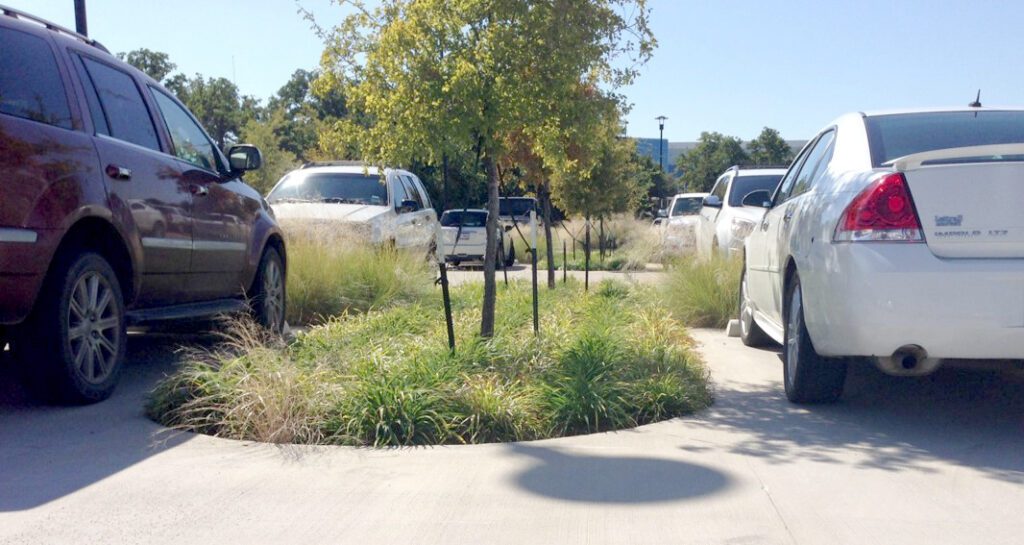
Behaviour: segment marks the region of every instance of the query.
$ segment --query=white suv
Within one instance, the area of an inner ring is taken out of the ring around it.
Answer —
[[[728,169],[717,179],[710,193],[704,200],[699,216],[697,228],[697,245],[698,253],[706,256],[715,251],[732,255],[742,252],[744,240],[751,232],[763,214],[763,203],[770,200],[782,177],[786,172],[786,168],[743,167],[734,166]]]
[[[698,225],[703,199],[709,195],[708,193],[683,193],[674,196],[667,210],[663,211],[659,214],[664,216],[660,223],[662,244],[665,251],[669,253],[682,253],[694,250],[696,237],[696,229]]]
[[[301,168],[286,174],[268,194],[267,199],[277,218],[286,222],[293,220],[347,228],[370,243],[377,245],[392,245],[396,247],[428,250],[436,246],[437,215],[421,182],[416,175],[404,170],[387,168],[382,173],[378,168],[352,162],[330,162],[326,163],[308,163]]]

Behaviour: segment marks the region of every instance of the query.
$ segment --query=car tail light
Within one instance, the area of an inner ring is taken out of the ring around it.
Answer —
[[[920,242],[924,240],[922,227],[904,176],[900,173],[891,173],[878,178],[852,200],[839,220],[834,236],[835,241],[855,242],[864,241],[889,241]]]

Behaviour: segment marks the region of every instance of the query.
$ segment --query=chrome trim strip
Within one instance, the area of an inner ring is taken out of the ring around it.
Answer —
[[[38,238],[38,233],[32,230],[12,228],[0,228],[0,242],[33,244],[37,242]]]
[[[192,250],[192,241],[184,239],[177,239],[150,237],[143,237],[141,242],[144,248],[168,249],[185,250]]]
[[[194,241],[192,245],[193,250],[200,251],[232,251],[245,252],[247,244],[243,243],[218,241],[200,240],[198,241]]]

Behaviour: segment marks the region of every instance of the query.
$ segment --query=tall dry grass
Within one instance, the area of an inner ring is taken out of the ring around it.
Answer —
[[[743,265],[741,260],[734,258],[727,258],[716,254],[710,258],[700,259],[693,257],[683,258],[672,263],[668,271],[667,277],[661,288],[666,307],[677,319],[691,327],[723,327],[737,314],[739,293],[739,283]]]

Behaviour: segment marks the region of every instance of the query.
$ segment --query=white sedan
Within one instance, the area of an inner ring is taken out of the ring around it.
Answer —
[[[1024,359],[1024,130],[1024,110],[958,109],[846,115],[833,122],[806,145],[786,174],[762,218],[746,242],[740,300],[741,337],[747,345],[771,339],[783,344],[785,392],[792,402],[829,402],[841,396],[849,358],[870,358],[881,370],[894,375],[922,375],[932,372],[945,361],[962,359],[1010,361]]]

